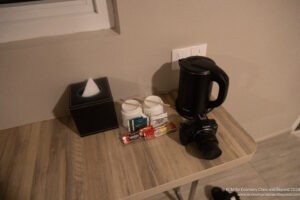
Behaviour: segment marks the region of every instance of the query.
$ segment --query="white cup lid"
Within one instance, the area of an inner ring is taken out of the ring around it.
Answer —
[[[122,104],[122,111],[125,112],[130,112],[135,110],[139,108],[140,103],[138,101],[131,99],[127,100],[126,99],[125,103]],[[126,104],[126,102],[129,103],[133,104],[137,104],[139,105],[134,105]]]
[[[145,101],[148,100],[149,100],[157,102],[163,103],[162,99],[158,96],[151,95],[151,96],[146,97],[144,102],[145,105],[151,108],[157,106],[162,106],[159,104],[148,101]]]

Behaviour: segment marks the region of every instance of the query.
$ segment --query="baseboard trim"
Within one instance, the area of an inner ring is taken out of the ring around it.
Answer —
[[[291,128],[287,128],[283,129],[279,131],[274,132],[268,135],[264,136],[260,138],[258,138],[257,137],[256,142],[261,142],[263,141],[271,138],[282,134],[291,132]]]

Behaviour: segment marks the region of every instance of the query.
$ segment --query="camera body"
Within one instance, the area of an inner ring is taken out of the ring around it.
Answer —
[[[216,137],[216,133],[218,128],[218,126],[215,120],[213,119],[209,119],[205,116],[204,118],[196,117],[192,120],[189,120],[183,123],[181,123],[180,130],[180,140],[182,144],[182,145],[187,145],[192,142],[194,142],[197,144],[198,148],[202,154],[203,158],[209,160],[214,159],[220,156],[222,152],[218,146],[218,141]]]

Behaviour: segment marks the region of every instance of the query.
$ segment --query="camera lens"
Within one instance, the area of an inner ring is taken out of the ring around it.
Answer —
[[[219,157],[222,153],[221,149],[218,146],[218,142],[216,136],[213,134],[211,130],[210,130],[199,131],[197,134],[196,142],[199,149],[202,154],[203,158],[209,160],[215,159],[215,158]]]
[[[203,155],[203,158],[209,160],[215,159],[215,158],[219,157],[222,153],[221,149],[219,148],[217,143],[211,142],[212,143],[208,143],[204,145],[199,146],[198,144],[198,146]]]

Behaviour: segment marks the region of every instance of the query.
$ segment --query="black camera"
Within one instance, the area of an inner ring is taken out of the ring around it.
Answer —
[[[218,126],[215,120],[213,119],[208,119],[205,115],[205,118],[196,117],[192,120],[189,120],[184,123],[181,123],[180,130],[180,140],[183,145],[187,145],[192,142],[196,143],[204,159],[211,160],[216,158],[220,156],[222,152],[218,146],[218,141],[216,137],[216,133],[218,128]]]

